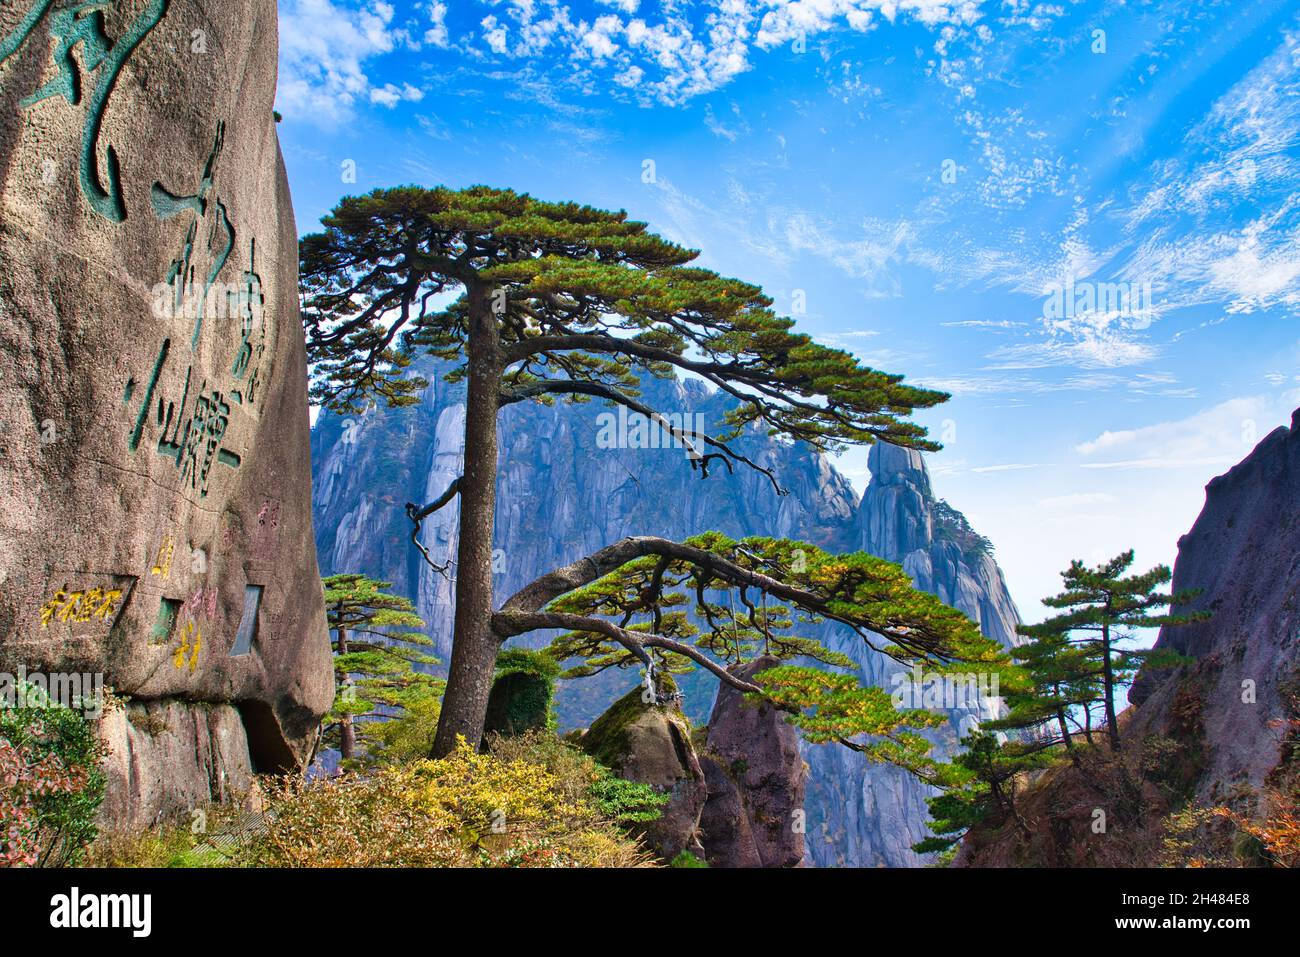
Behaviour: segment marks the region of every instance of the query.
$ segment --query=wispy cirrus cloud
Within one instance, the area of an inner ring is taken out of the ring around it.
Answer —
[[[1242,396],[1219,403],[1185,418],[1134,428],[1104,431],[1092,439],[1076,445],[1074,450],[1080,458],[1079,465],[1085,469],[1173,470],[1211,465],[1230,466],[1245,457],[1273,423],[1286,420],[1289,411],[1300,398],[1300,390],[1277,395]]]
[[[1279,306],[1294,312],[1300,309],[1300,140],[1300,25],[1283,33],[1275,49],[1214,102],[1205,116],[1186,133],[1184,153],[1155,164],[1134,203],[1123,212],[1124,227],[1136,244],[1127,264],[1130,271],[1167,276],[1169,298],[1181,305],[1223,303],[1228,313],[1243,314]]]

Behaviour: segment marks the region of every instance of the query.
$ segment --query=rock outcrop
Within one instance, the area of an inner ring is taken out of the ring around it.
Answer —
[[[699,760],[705,774],[708,795],[700,819],[701,840],[708,864],[720,867],[793,867],[803,862],[806,819],[804,804],[807,767],[800,752],[798,731],[771,705],[746,703],[742,692],[721,683]],[[767,656],[731,669],[744,680],[781,662]]]
[[[583,750],[624,779],[648,785],[669,798],[659,819],[637,827],[645,842],[666,862],[685,851],[702,858],[704,853],[699,841],[700,818],[707,795],[705,777],[691,741],[691,726],[674,704],[650,704],[643,701],[641,688],[636,688],[621,698],[593,723],[579,741]]]
[[[545,728],[549,717],[552,693],[552,682],[543,676],[522,672],[510,672],[496,678],[491,688],[485,716],[484,739],[493,734],[510,737]]]
[[[332,701],[333,681],[313,539],[309,493],[309,433],[303,336],[297,310],[297,235],[273,115],[277,62],[277,9],[272,1],[135,0],[75,6],[29,0],[0,7],[0,415],[0,669],[97,673],[138,709],[166,716],[156,735],[112,719],[109,795],[112,823],[137,823],[223,797],[256,770],[292,768],[308,754],[319,717]]]
[[[790,494],[779,497],[765,477],[740,466],[733,475],[718,467],[705,481],[689,465],[684,450],[605,447],[600,442],[602,403],[546,407],[518,403],[502,410],[496,539],[496,595],[505,598],[537,576],[630,534],[653,534],[678,539],[712,528],[734,537],[764,535],[800,538],[834,551],[863,548],[907,565],[919,585],[975,616],[988,635],[1011,642],[1017,617],[996,565],[974,534],[933,496],[921,456],[881,446],[872,456],[873,479],[862,500],[823,455],[752,432],[739,439],[744,454],[775,471]],[[419,405],[344,418],[323,413],[313,433],[314,503],[322,572],[359,571],[388,581],[417,604],[445,660],[451,643],[451,580],[427,566],[411,543],[403,503],[432,501],[460,473],[463,436],[463,385],[444,383],[438,365],[424,360],[417,368],[430,381]],[[812,771],[807,785],[808,861],[817,864],[915,865],[922,862],[909,846],[925,836],[926,790],[902,772],[865,765],[862,756],[835,745],[805,748]],[[627,689],[628,677],[613,670],[598,676],[559,684],[556,707],[561,728],[585,727]],[[700,414],[712,428],[728,402],[697,382],[647,379],[641,383],[647,403],[667,413]],[[454,555],[458,515],[454,502],[423,523],[422,543],[438,563]],[[866,679],[885,684],[893,670],[851,636],[826,626],[822,639],[856,658]],[[699,671],[682,681],[684,711],[697,725],[707,721],[717,688],[717,680]]]
[[[100,734],[110,752],[115,784],[108,789],[102,811],[105,822],[115,823],[125,821],[157,823],[183,809],[198,809],[212,802],[242,801],[254,791],[254,780],[248,752],[247,735],[239,710],[230,705],[199,706],[171,699],[160,701],[135,701],[105,714]]]
[[[1155,645],[1195,659],[1193,663],[1174,669],[1145,669],[1136,680],[1129,696],[1136,708],[1129,727],[1131,736],[1171,735],[1194,707],[1201,748],[1197,793],[1205,801],[1222,800],[1239,784],[1258,790],[1279,763],[1284,739],[1292,701],[1300,695],[1300,413],[1297,409],[1290,428],[1279,428],[1264,438],[1246,459],[1207,485],[1205,505],[1190,532],[1181,538],[1171,586],[1174,592],[1199,589],[1202,594],[1183,611],[1209,611],[1209,619],[1162,630]]]

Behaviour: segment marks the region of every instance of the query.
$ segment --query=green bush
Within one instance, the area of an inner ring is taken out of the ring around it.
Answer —
[[[623,779],[602,768],[603,774],[588,789],[588,796],[602,814],[621,825],[650,822],[662,817],[662,808],[670,802],[670,795],[661,794],[648,785]]]
[[[492,735],[510,736],[541,729],[554,730],[556,723],[554,707],[554,683],[561,669],[557,661],[543,651],[515,647],[504,649],[498,654],[495,679],[489,698],[485,720],[485,746]]]
[[[680,851],[672,860],[669,866],[675,868],[708,868],[709,864],[688,851]]]
[[[96,815],[104,796],[105,778],[101,766],[103,751],[95,726],[78,712],[55,704],[37,686],[25,685],[25,701],[31,706],[19,708],[0,707],[0,862],[28,866],[70,866],[79,863],[97,834]]]
[[[371,747],[361,764],[366,765],[400,765],[427,758],[432,749],[440,716],[442,693],[441,687],[425,686],[412,691],[404,700],[402,713],[394,717],[367,723],[364,728]]]

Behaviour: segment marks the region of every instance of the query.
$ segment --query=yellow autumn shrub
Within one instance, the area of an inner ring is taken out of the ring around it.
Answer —
[[[310,781],[284,780],[267,786],[266,834],[244,849],[239,863],[254,866],[309,867],[438,867],[461,866],[576,867],[621,867],[646,865],[650,859],[637,843],[582,795],[593,777],[588,758],[563,756],[548,744],[535,752],[517,743],[503,753],[478,753],[461,739],[455,752],[445,758]]]

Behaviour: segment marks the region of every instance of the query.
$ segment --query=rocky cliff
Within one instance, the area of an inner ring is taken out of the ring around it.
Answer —
[[[277,64],[277,9],[273,0],[141,0],[75,5],[28,0],[0,5],[0,411],[0,669],[97,674],[130,703],[106,716],[104,732],[112,747],[106,815],[112,823],[137,823],[228,796],[259,770],[293,767],[305,756],[334,691],[311,523],[303,335],[297,313],[297,236],[272,113]]]
[[[1202,592],[1187,610],[1210,612],[1208,620],[1162,630],[1155,644],[1196,660],[1177,669],[1149,669],[1140,674],[1131,691],[1133,735],[1166,734],[1194,699],[1202,751],[1196,789],[1201,801],[1223,801],[1238,784],[1257,791],[1279,763],[1293,709],[1300,698],[1300,413],[1297,409],[1290,428],[1279,428],[1263,439],[1246,459],[1207,485],[1205,505],[1190,532],[1181,538],[1172,580],[1173,591],[1198,590]]]
[[[993,820],[968,832],[954,862],[957,867],[1035,867],[1257,866],[1285,860],[1285,852],[1269,859],[1258,836],[1247,838],[1224,814],[1265,822],[1264,828],[1283,848],[1300,786],[1300,410],[1290,426],[1270,433],[1242,462],[1207,485],[1205,506],[1188,534],[1181,538],[1171,586],[1174,591],[1201,590],[1189,609],[1211,613],[1207,620],[1162,629],[1155,644],[1192,659],[1175,667],[1145,667],[1129,691],[1130,706],[1117,718],[1123,745],[1118,755],[1104,745],[1083,754],[1079,767],[1064,763],[1016,782],[1016,803],[1022,818],[1036,823],[1027,835],[1007,821]]]
[[[699,822],[706,860],[716,867],[795,867],[805,859],[807,765],[801,758],[798,731],[771,705],[750,703],[740,691],[721,682],[703,739],[700,760],[707,786],[707,796]],[[781,664],[775,657],[762,657],[731,668],[736,675],[749,681],[761,671]]]
[[[633,688],[593,722],[590,728],[574,734],[578,745],[621,777],[648,785],[668,799],[659,818],[642,828],[642,837],[665,864],[684,851],[714,867],[796,867],[805,857],[805,782],[808,768],[800,755],[797,732],[773,706],[748,702],[740,691],[723,684],[719,689],[707,726],[692,729],[676,698],[656,704],[644,702],[640,688]],[[744,680],[780,663],[776,657],[761,657],[730,669]]]
[[[632,533],[680,538],[712,528],[733,536],[756,535],[799,537],[833,550],[863,548],[904,563],[920,584],[975,617],[989,635],[1009,642],[1017,618],[996,566],[964,523],[934,498],[921,455],[883,447],[872,455],[873,480],[863,500],[825,458],[804,448],[749,434],[739,441],[746,455],[775,471],[790,494],[778,497],[766,478],[744,467],[731,474],[720,468],[703,481],[679,448],[603,447],[604,405],[515,406],[502,411],[496,542],[497,594],[505,598],[537,575]],[[420,369],[431,382],[417,407],[378,410],[347,418],[322,414],[313,433],[314,497],[319,556],[323,573],[358,571],[394,582],[396,591],[411,596],[430,625],[441,656],[447,657],[451,630],[451,583],[424,563],[410,541],[403,503],[431,501],[459,473],[463,426],[463,386],[442,383],[433,364]],[[908,846],[923,835],[926,790],[900,774],[863,765],[861,756],[840,747],[806,748],[811,771],[807,804],[809,861],[816,864],[918,864]],[[561,684],[558,710],[564,727],[584,727],[636,682],[635,676],[610,674]],[[668,414],[700,415],[713,427],[726,401],[697,382],[650,380],[642,383],[648,403]],[[454,556],[457,515],[454,503],[426,521],[420,539],[436,562]],[[702,675],[685,685],[687,714],[697,725],[707,719],[717,687],[713,678]],[[853,655],[869,679],[884,682],[889,673],[875,655],[829,628],[824,640]]]

